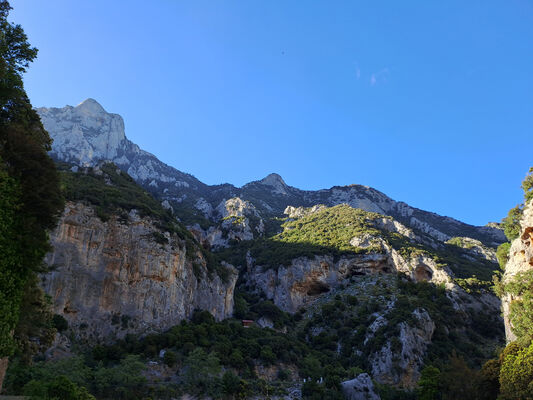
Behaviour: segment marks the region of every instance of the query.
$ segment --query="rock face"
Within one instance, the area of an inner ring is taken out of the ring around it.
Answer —
[[[377,352],[371,356],[372,370],[372,375],[378,382],[405,387],[414,387],[420,376],[419,369],[423,365],[425,350],[430,343],[435,329],[435,324],[425,309],[416,309],[413,313],[416,322],[413,327],[404,322],[399,323],[399,329],[400,333],[398,338],[401,350],[396,352],[392,350],[390,340]]]
[[[196,277],[191,257],[187,257],[184,241],[166,232],[160,232],[149,218],[139,218],[135,212],[131,211],[126,224],[115,217],[105,223],[95,216],[94,209],[79,203],[68,203],[58,226],[51,236],[52,252],[47,255],[46,261],[54,269],[43,277],[43,287],[52,298],[55,312],[64,316],[80,335],[87,338],[105,338],[121,337],[130,332],[140,333],[155,330],[163,330],[190,316],[194,309],[208,310],[219,320],[231,315],[233,308],[233,292],[237,275],[232,266],[229,279],[225,283],[214,273],[208,274],[200,254],[192,255],[197,265]],[[155,240],[164,236],[167,243]]]
[[[381,399],[379,395],[375,393],[374,386],[372,380],[368,374],[364,373],[359,375],[355,378],[351,380],[343,382],[341,383],[343,394],[347,400],[379,400]]]
[[[93,99],[87,99],[75,107],[69,106],[62,108],[38,108],[37,111],[43,123],[53,140],[51,156],[59,160],[85,166],[92,166],[103,160],[113,162],[125,171],[137,181],[147,186],[152,182],[152,187],[156,186],[161,182],[171,183],[177,187],[184,188],[203,186],[200,182],[190,175],[182,173],[164,164],[151,154],[141,149],[126,138],[124,122],[121,116],[106,112],[102,106]]]
[[[519,237],[512,242],[509,254],[509,259],[505,267],[505,272],[503,276],[502,283],[504,284],[510,281],[519,273],[531,270],[533,269],[533,201],[530,201],[524,209],[523,216],[520,223],[521,227]],[[516,337],[512,331],[512,327],[509,320],[510,304],[514,300],[513,295],[506,293],[502,298],[502,306],[505,325],[506,338],[508,342],[516,340]]]
[[[198,240],[212,248],[229,247],[230,243],[246,240],[251,240],[265,233],[265,226],[260,214],[251,202],[242,200],[238,196],[227,200],[222,200],[214,210],[202,197],[197,203],[201,203],[206,216],[212,220],[213,224],[206,229],[202,229],[199,224],[189,227]]]
[[[162,200],[166,200],[178,217],[184,213],[190,218],[191,210],[195,210],[198,222],[206,217],[217,224],[217,213],[212,213],[222,202],[235,197],[251,202],[262,217],[281,217],[286,207],[311,207],[317,204],[329,206],[345,203],[355,208],[391,216],[409,228],[430,236],[439,241],[445,241],[456,236],[465,236],[479,240],[485,244],[492,245],[504,242],[505,238],[501,230],[491,226],[478,227],[465,224],[457,220],[414,208],[402,202],[395,201],[384,194],[367,186],[353,185],[314,191],[305,191],[287,185],[279,175],[271,174],[263,179],[249,183],[239,189],[229,184],[210,186],[204,184],[192,176],[179,171],[165,164],[127,139],[125,135],[123,120],[119,115],[108,113],[94,99],[87,99],[76,107],[68,106],[61,108],[41,108],[37,110],[53,141],[51,155],[57,159],[81,165],[93,165],[103,160],[112,161],[147,189]],[[258,234],[252,229],[252,234]]]
[[[451,272],[445,267],[439,267],[434,260],[426,256],[422,255],[406,260],[394,249],[382,241],[383,253],[373,253],[342,257],[337,260],[330,255],[316,256],[313,260],[306,257],[294,259],[289,266],[280,265],[277,269],[254,265],[254,260],[249,256],[246,276],[249,283],[259,289],[280,308],[289,312],[296,312],[300,307],[308,305],[321,295],[346,283],[355,275],[365,275],[383,273],[401,273],[407,275],[415,282],[428,281],[438,284],[444,284],[450,289],[455,287],[451,278]],[[352,245],[361,247],[366,244],[359,241],[355,243],[352,238]],[[370,244],[377,239],[372,237],[367,243]]]

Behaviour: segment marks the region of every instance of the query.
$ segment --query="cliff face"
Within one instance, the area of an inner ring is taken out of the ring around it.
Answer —
[[[468,260],[473,260],[491,271],[495,251],[467,238],[456,238],[444,247],[417,233],[391,218],[384,218],[376,214],[353,211],[347,206],[331,208],[317,206],[309,209],[291,208],[286,211],[292,220],[283,225],[283,232],[270,244],[283,243],[276,248],[282,253],[300,240],[309,247],[313,237],[311,233],[326,230],[321,237],[326,248],[329,239],[335,239],[339,248],[347,249],[346,243],[354,249],[353,253],[346,252],[342,255],[324,254],[297,257],[278,264],[262,264],[265,258],[257,248],[253,248],[247,253],[244,280],[250,289],[263,294],[284,311],[301,314],[305,321],[303,325],[310,342],[328,337],[342,337],[338,341],[337,352],[367,359],[366,367],[374,380],[380,383],[407,388],[415,388],[426,358],[439,346],[439,342],[453,332],[455,342],[471,345],[466,330],[471,334],[482,326],[476,321],[484,321],[488,325],[503,323],[498,315],[500,304],[497,297],[486,289],[462,288],[457,274],[464,273]],[[488,334],[483,346],[490,349],[501,343],[502,332],[496,329]],[[412,282],[429,282],[435,285],[413,285]],[[426,242],[440,247],[425,246]]]
[[[392,248],[386,254],[374,253],[341,258],[337,261],[331,256],[317,256],[313,259],[304,257],[293,260],[289,267],[281,266],[276,270],[253,265],[253,260],[249,258],[247,278],[249,282],[259,289],[280,308],[291,313],[295,312],[301,307],[311,303],[321,295],[344,285],[348,285],[351,279],[356,276],[389,273],[404,273],[414,281],[430,281],[436,284],[444,284],[451,288],[455,287],[446,269],[437,268],[436,263],[428,257],[416,257],[407,262]]]
[[[105,222],[96,217],[93,209],[80,203],[69,202],[56,229],[51,235],[52,252],[47,255],[46,262],[54,269],[43,277],[43,287],[52,298],[55,312],[64,316],[81,338],[104,338],[121,337],[130,332],[142,332],[167,328],[190,316],[194,309],[208,310],[219,320],[233,314],[233,292],[237,277],[236,271],[231,267],[229,277],[225,283],[216,273],[209,274],[200,253],[187,258],[185,242],[175,235],[159,231],[149,218],[140,218],[134,211],[130,212],[126,222],[114,217]]]
[[[520,223],[521,227],[519,237],[512,242],[509,254],[509,259],[505,267],[505,272],[502,281],[503,284],[509,283],[517,274],[528,271],[533,269],[533,200],[524,208],[523,216]],[[509,317],[511,303],[518,298],[509,293],[505,293],[502,297],[502,305],[505,327],[506,338],[509,343],[517,339],[516,335],[512,332],[512,328]]]

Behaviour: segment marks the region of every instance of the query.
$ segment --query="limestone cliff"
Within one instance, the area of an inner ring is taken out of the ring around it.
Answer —
[[[366,367],[376,382],[406,388],[415,387],[428,354],[453,330],[457,342],[468,343],[470,339],[465,334],[465,328],[473,332],[482,326],[502,323],[498,315],[500,304],[497,297],[484,287],[464,290],[460,285],[460,276],[465,276],[468,262],[475,264],[488,276],[496,267],[493,249],[483,247],[481,243],[463,238],[433,248],[425,243],[435,244],[428,235],[414,231],[394,219],[344,206],[333,207],[317,206],[309,209],[290,207],[286,210],[289,217],[281,232],[269,244],[288,257],[301,251],[306,254],[286,260],[276,257],[277,263],[260,263],[269,260],[262,255],[260,247],[251,247],[247,254],[243,280],[251,290],[261,293],[284,311],[303,315],[310,342],[317,337],[338,337],[340,331],[332,332],[331,325],[339,322],[331,314],[335,306],[342,315],[338,319],[346,323],[355,317],[360,325],[341,328],[343,336],[351,335],[357,338],[344,342],[339,339],[337,352],[367,359]],[[489,333],[484,348],[492,349],[501,343],[502,331],[497,329]],[[332,241],[345,252],[337,253],[331,250]],[[435,284],[408,286],[414,282],[428,282]],[[315,251],[324,254],[306,255]],[[427,295],[427,302],[419,300]],[[417,290],[428,290],[425,295]],[[323,232],[318,236],[312,236],[317,232]]]
[[[141,218],[134,210],[129,213],[126,221],[115,216],[104,222],[96,216],[94,209],[81,203],[68,202],[56,229],[51,234],[52,251],[46,256],[46,262],[53,267],[52,271],[43,276],[43,287],[52,298],[55,312],[64,316],[80,337],[90,339],[121,337],[130,332],[140,333],[155,330],[163,330],[190,316],[194,309],[208,310],[219,320],[231,315],[233,308],[233,292],[237,276],[236,271],[228,265],[229,275],[225,283],[216,273],[208,273],[206,262],[200,253],[188,255],[185,241],[173,234],[160,231],[149,217]]]
[[[510,282],[517,274],[533,270],[533,201],[531,201],[524,207],[523,215],[520,224],[521,227],[519,236],[512,242],[509,253],[509,259],[505,267],[505,272],[502,281],[504,285]],[[502,297],[502,306],[505,325],[505,329],[507,341],[510,342],[517,339],[516,335],[512,332],[512,327],[509,316],[511,303],[519,298],[514,295],[509,293],[504,293]]]
[[[389,252],[357,255],[350,257],[342,257],[336,261],[334,257],[328,255],[320,256],[310,259],[305,257],[294,259],[289,266],[281,266],[277,269],[267,268],[253,265],[253,260],[249,258],[247,278],[248,282],[260,290],[280,308],[289,312],[295,312],[301,307],[310,304],[321,295],[350,282],[350,278],[359,275],[365,275],[385,273],[404,273],[415,281],[430,281],[437,284],[441,283],[453,288],[452,280],[447,269],[438,268],[435,262],[428,257],[420,256],[407,261],[393,249],[389,248]]]

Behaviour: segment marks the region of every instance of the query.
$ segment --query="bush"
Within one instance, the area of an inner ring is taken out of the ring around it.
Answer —
[[[504,352],[503,360],[501,365],[500,374],[500,398],[503,400],[514,400],[529,399],[533,398],[533,344],[526,348],[520,348],[516,346]]]
[[[170,367],[173,367],[176,363],[178,358],[175,352],[171,351],[172,350],[167,350],[164,355],[163,359],[164,363]]]
[[[68,329],[68,322],[62,315],[56,314],[55,314],[52,319],[52,323],[54,327],[55,328],[56,328],[58,332],[62,332]]]
[[[509,253],[511,245],[511,243],[509,242],[505,242],[498,246],[496,254],[497,259],[499,264],[502,269],[505,269],[505,266],[509,258]]]
[[[523,214],[523,210],[521,206],[517,204],[517,206],[509,210],[508,214],[502,221],[502,226],[505,234],[508,240],[512,241],[518,237],[520,232],[520,221]]]

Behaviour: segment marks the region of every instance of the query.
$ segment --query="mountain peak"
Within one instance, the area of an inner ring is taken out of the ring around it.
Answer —
[[[106,113],[105,109],[95,100],[91,98],[88,98],[76,106],[76,109],[83,111],[89,114],[97,114]]]
[[[260,181],[261,184],[272,186],[279,186],[277,185],[287,186],[282,178],[279,174],[275,173],[271,173],[261,180]]]
[[[275,173],[271,173],[261,180],[259,182],[260,184],[272,187],[274,193],[283,194],[287,194],[287,189],[288,187],[280,175]]]

